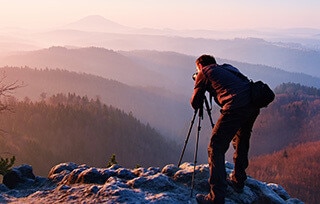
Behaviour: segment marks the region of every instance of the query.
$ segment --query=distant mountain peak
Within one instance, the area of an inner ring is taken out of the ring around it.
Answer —
[[[82,17],[82,21],[84,19],[95,19],[93,20],[97,19],[100,20],[98,19],[103,20],[107,20],[107,19],[100,15],[89,15],[87,16],[83,18]]]
[[[105,25],[107,24],[115,26],[123,26],[117,23],[107,19],[102,16],[98,15],[90,15],[88,16],[87,16],[79,20],[72,24],[85,23],[99,23],[101,25]]]
[[[85,31],[92,32],[123,32],[129,30],[130,28],[117,23],[107,19],[102,16],[98,15],[90,15],[78,20],[63,27],[67,29],[72,29]]]

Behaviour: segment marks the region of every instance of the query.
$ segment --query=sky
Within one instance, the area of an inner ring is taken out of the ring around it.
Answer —
[[[165,28],[178,29],[243,29],[266,28],[286,28],[297,27],[320,28],[320,0],[216,0],[26,0],[0,0],[0,27],[44,28],[50,28],[64,25],[76,21],[89,15],[101,15],[107,19],[118,23],[127,26],[140,28],[145,27],[165,29]]]

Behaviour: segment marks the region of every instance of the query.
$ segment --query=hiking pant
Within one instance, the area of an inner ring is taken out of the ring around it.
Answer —
[[[208,148],[208,160],[210,172],[210,176],[209,180],[211,197],[218,201],[219,200],[225,200],[227,186],[225,164],[225,154],[229,147],[231,141],[233,140],[233,145],[235,149],[234,158],[234,167],[233,176],[239,184],[243,184],[247,177],[245,170],[248,166],[248,160],[249,142],[253,125],[260,111],[259,109],[247,106],[249,107],[244,107],[233,110],[221,110],[221,114],[212,131],[212,136]]]

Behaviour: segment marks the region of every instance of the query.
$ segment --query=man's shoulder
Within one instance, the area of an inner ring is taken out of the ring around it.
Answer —
[[[237,68],[230,64],[224,63],[225,64],[217,65],[221,68],[227,69],[231,69],[234,70],[232,69],[239,70]]]
[[[229,64],[223,64],[218,66],[222,67],[221,68],[229,71],[236,74],[242,74],[239,69]]]

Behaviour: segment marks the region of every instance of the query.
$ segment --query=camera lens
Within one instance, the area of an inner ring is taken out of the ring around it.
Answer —
[[[195,80],[197,76],[198,72],[197,72],[192,75],[192,79]]]

